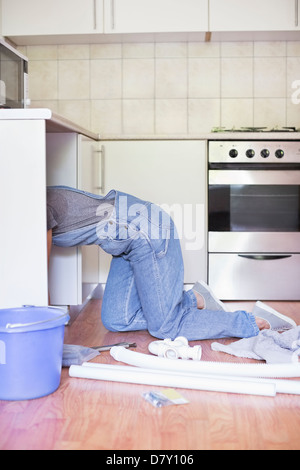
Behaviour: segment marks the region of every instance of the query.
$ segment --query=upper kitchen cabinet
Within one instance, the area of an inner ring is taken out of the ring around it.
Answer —
[[[20,38],[25,37],[32,37],[70,35],[75,35],[96,34],[103,33],[103,0],[53,0],[49,1],[39,0],[2,0],[2,35],[14,39],[17,44],[20,43]]]
[[[105,12],[104,31],[109,34],[128,33],[146,33],[191,32],[204,32],[208,30],[208,0],[104,0]]]
[[[214,32],[259,31],[296,31],[300,29],[299,23],[300,19],[299,14],[300,0],[210,0],[210,20],[209,31]]]

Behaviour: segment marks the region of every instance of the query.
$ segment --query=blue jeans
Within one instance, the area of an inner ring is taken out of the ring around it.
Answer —
[[[256,336],[259,331],[253,315],[244,311],[229,312],[201,310],[197,309],[197,300],[192,290],[184,291],[184,269],[180,242],[172,219],[157,206],[121,192],[112,191],[106,196],[87,195],[100,199],[108,199],[115,198],[115,206],[110,218],[98,224],[53,237],[53,244],[60,246],[74,246],[96,244],[113,257],[102,303],[102,322],[109,331],[125,331],[148,330],[154,337],[163,339],[168,338],[174,339],[178,336],[184,336],[189,340],[213,339],[227,337],[247,337]]]

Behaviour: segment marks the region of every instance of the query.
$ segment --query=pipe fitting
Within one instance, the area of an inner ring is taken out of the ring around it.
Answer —
[[[189,346],[187,338],[180,336],[182,337],[178,337],[173,341],[168,338],[162,341],[155,341],[149,344],[148,348],[151,353],[159,357],[163,357],[169,359],[179,359],[188,360],[190,359],[200,361],[202,356],[202,349],[200,345],[192,347]]]

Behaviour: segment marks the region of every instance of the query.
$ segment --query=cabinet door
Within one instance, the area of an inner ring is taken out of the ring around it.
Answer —
[[[26,305],[46,306],[48,302],[46,226],[45,156],[45,122],[37,120],[0,120],[0,218],[1,222],[0,239],[0,308],[8,308],[19,307]]]
[[[52,249],[49,272],[49,282],[50,300],[52,305],[77,305],[82,303],[82,269],[81,248],[63,248],[54,246]],[[78,172],[77,168],[78,162],[78,136],[74,133],[51,133],[47,135],[47,186],[64,185],[76,188]]]
[[[66,34],[82,34],[103,33],[103,0],[53,0],[49,1],[39,0],[2,0],[2,13],[3,23],[2,34],[5,36],[26,36]]]
[[[145,33],[168,32],[177,32],[208,31],[208,0],[105,0],[105,33]]]
[[[190,284],[199,279],[207,280],[206,226],[206,196],[207,192],[206,143],[198,141],[132,141],[130,142],[103,142],[105,153],[105,178],[102,184],[105,193],[112,189],[119,190],[160,205],[171,213],[175,221],[181,241],[185,266],[185,283]],[[101,251],[100,266],[100,282],[106,282],[110,258]]]
[[[289,31],[299,29],[299,0],[210,0],[210,31]]]
[[[101,154],[100,152],[101,144],[83,136],[79,136],[79,156],[78,185],[79,189],[95,194],[99,194],[98,180],[97,175],[99,168],[99,159],[101,162]],[[82,281],[86,291],[99,283],[99,247],[94,245],[81,247],[82,255]]]

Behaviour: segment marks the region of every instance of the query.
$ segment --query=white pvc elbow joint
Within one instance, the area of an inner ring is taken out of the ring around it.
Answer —
[[[149,344],[148,348],[151,353],[160,357],[171,359],[182,359],[186,360],[190,359],[200,361],[202,356],[202,349],[200,345],[192,347],[188,346],[188,340],[184,337],[178,337],[173,341],[170,339],[166,339],[162,341],[155,341]]]

